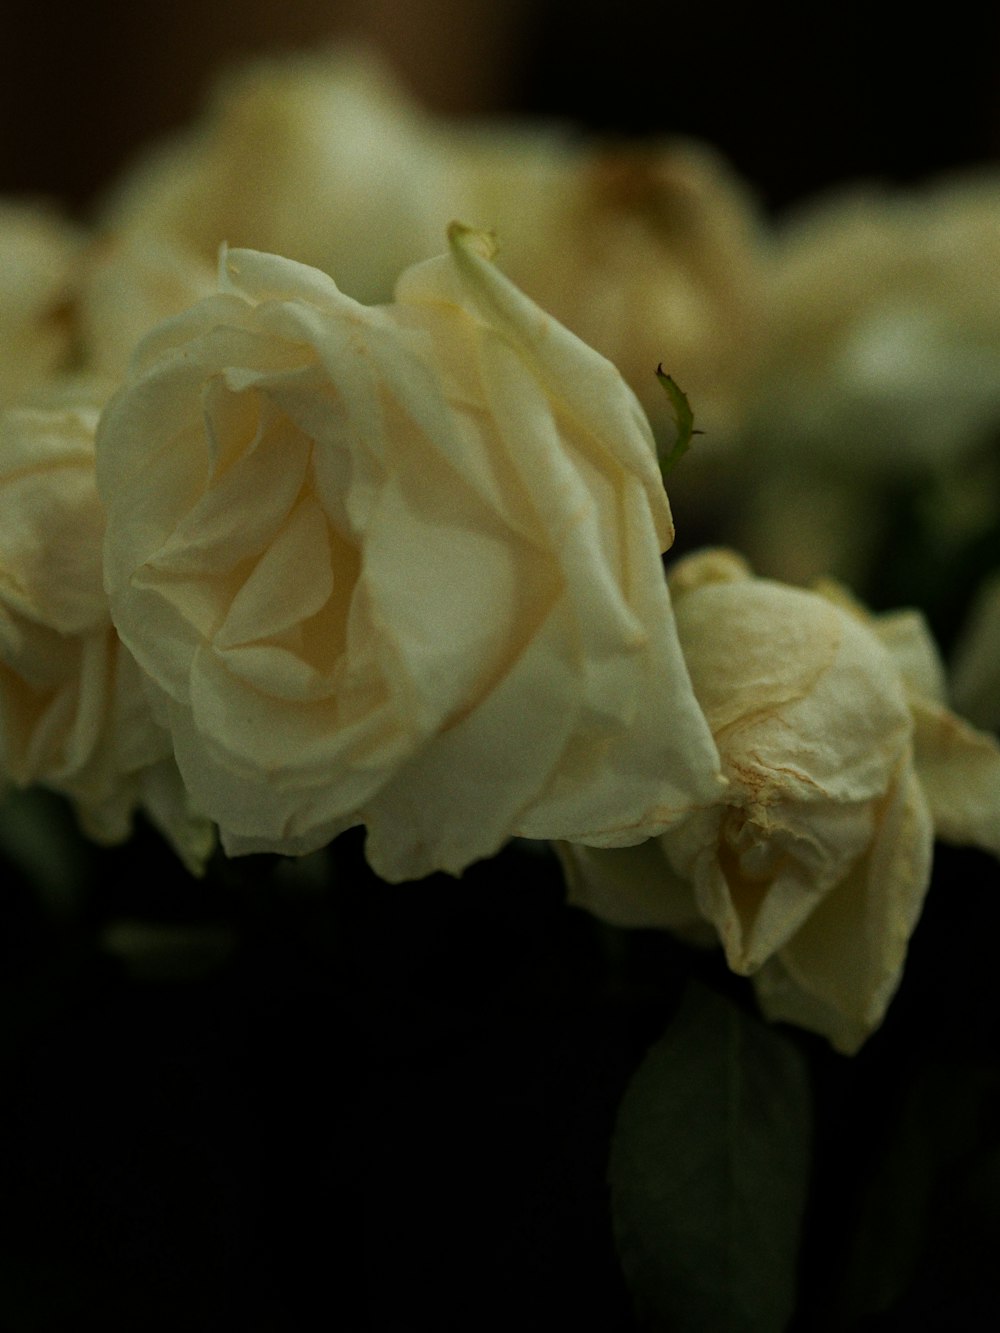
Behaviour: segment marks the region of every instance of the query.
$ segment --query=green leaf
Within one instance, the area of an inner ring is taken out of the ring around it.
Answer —
[[[65,802],[39,787],[26,790],[9,790],[0,801],[0,856],[4,857],[31,883],[47,910],[57,917],[72,914],[83,891],[86,877],[86,858],[82,840],[70,818]]]
[[[704,433],[693,428],[694,417],[687,397],[673,378],[665,373],[661,364],[657,367],[656,374],[658,380],[668,396],[674,416],[677,433],[674,444],[669,454],[660,460],[661,471],[664,477],[669,473],[689,449],[694,436]]]
[[[612,1143],[610,1177],[615,1234],[621,1265],[643,1328],[672,1333],[781,1333],[795,1307],[797,1257],[810,1168],[811,1100],[805,1058],[787,1036],[746,1015],[734,1005],[702,987],[692,987],[666,1033],[648,1052],[622,1099]]]

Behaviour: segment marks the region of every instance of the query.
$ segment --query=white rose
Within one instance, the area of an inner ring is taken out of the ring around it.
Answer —
[[[925,517],[929,532],[944,545],[961,546],[974,539],[992,516],[984,514],[984,502],[995,487],[993,449],[1000,422],[1000,172],[983,171],[904,190],[855,187],[809,203],[775,230],[769,263],[770,328],[756,375],[747,388],[743,474],[731,477],[741,499],[730,520],[729,535],[759,569],[792,582],[807,581],[828,572],[856,587],[868,582],[888,507],[919,478],[937,486],[936,502]]]
[[[764,331],[764,275],[758,211],[749,191],[721,157],[697,141],[674,140],[559,151],[557,139],[520,137],[504,172],[491,169],[490,141],[482,134],[481,161],[469,156],[467,215],[484,218],[499,236],[503,270],[538,303],[615,364],[639,397],[655,428],[671,430],[670,405],[654,374],[659,363],[681,384],[695,406],[699,423],[717,442],[733,436],[741,422],[749,383],[756,371]],[[491,156],[502,164],[499,135]],[[477,175],[483,200],[476,199]]]
[[[0,405],[12,403],[31,392],[60,368],[70,354],[73,331],[68,309],[72,280],[72,268],[81,239],[75,229],[52,211],[36,204],[0,201]]]
[[[216,83],[207,109],[190,127],[145,155],[119,182],[102,207],[102,225],[112,233],[140,233],[189,251],[214,266],[220,244],[275,252],[334,273],[343,290],[361,301],[389,300],[396,277],[405,265],[438,252],[443,228],[456,212],[442,195],[445,168],[428,120],[402,91],[372,51],[349,47],[246,62],[229,70]]]
[[[670,423],[670,412],[654,371],[662,360],[697,404],[700,424],[717,435],[733,432],[761,346],[762,269],[758,211],[744,184],[718,155],[695,141],[667,140],[655,144],[592,147],[559,124],[456,120],[428,114],[415,104],[370,51],[346,49],[252,62],[219,79],[207,110],[189,129],[147,156],[121,180],[102,212],[108,229],[167,239],[213,261],[220,243],[282,254],[332,274],[343,292],[365,302],[389,300],[396,276],[407,264],[437,254],[445,225],[455,216],[499,236],[499,264],[516,285],[618,366],[655,422]]]
[[[192,870],[201,869],[214,837],[207,821],[191,817],[171,752],[169,736],[152,722],[139,670],[114,633],[102,581],[103,514],[96,491],[93,440],[98,408],[83,401],[72,407],[9,409],[0,418],[0,778],[22,787],[40,784],[71,797],[86,833],[100,842],[119,842],[129,834],[133,810],[142,804]]]
[[[1000,174],[984,172],[905,191],[891,192],[857,188],[817,201],[786,222],[775,234],[771,270],[772,328],[770,356],[755,381],[751,408],[761,447],[788,449],[801,461],[805,451],[845,476],[910,475],[915,468],[935,469],[992,438],[1000,418]]]
[[[1000,747],[956,718],[943,704],[941,667],[920,616],[910,612],[872,619],[832,590],[823,595],[752,577],[740,560],[726,552],[705,552],[680,562],[671,578],[678,629],[695,690],[718,745],[728,786],[724,794],[652,843],[617,853],[564,847],[571,900],[619,923],[701,931],[708,922],[722,943],[731,969],[751,976],[764,1013],[822,1033],[842,1052],[852,1053],[879,1024],[900,980],[909,939],[929,885],[933,835],[1000,853]]]
[[[614,845],[639,841],[715,790],[718,760],[680,656],[659,556],[673,530],[647,422],[615,370],[524,297],[483,257],[483,238],[453,227],[451,253],[407,271],[389,308],[362,308],[319,272],[274,256],[235,251],[225,260],[221,293],[150,334],[134,364],[132,378],[104,413],[98,437],[98,479],[108,514],[105,575],[118,630],[158,691],[182,773],[200,807],[219,823],[226,850],[307,853],[350,825],[367,824],[369,860],[390,881],[462,868],[516,834]]]

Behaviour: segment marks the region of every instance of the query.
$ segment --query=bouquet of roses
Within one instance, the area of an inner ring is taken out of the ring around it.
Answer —
[[[833,1158],[830,1081],[846,1099],[846,1069],[887,1017],[929,889],[935,840],[1000,855],[1000,744],[954,711],[929,617],[970,595],[991,570],[1000,392],[1000,320],[973,278],[987,238],[996,247],[998,186],[963,184],[916,201],[854,200],[781,230],[764,224],[747,190],[705,146],[589,147],[553,127],[477,130],[437,122],[409,106],[366,59],[342,53],[267,64],[223,81],[206,119],[125,176],[86,229],[27,204],[0,212],[0,771],[9,790],[5,842],[11,876],[45,881],[39,848],[73,817],[89,842],[158,856],[148,825],[175,850],[179,900],[199,882],[225,928],[194,974],[231,977],[235,898],[270,903],[272,930],[292,898],[340,924],[323,985],[375,956],[356,931],[361,894],[432,922],[457,891],[492,903],[507,875],[518,911],[585,932],[603,982],[631,995],[608,1122],[593,1129],[595,1216],[607,1220],[621,1315],[653,1329],[846,1328],[907,1298],[928,1233],[911,1227],[883,1258],[855,1254],[887,1193],[862,1199],[854,1140]],[[98,920],[69,914],[136,983],[205,946],[204,919],[163,925],[137,901]],[[493,1327],[469,1280],[442,1313],[440,1290],[398,1304],[365,1288],[368,1326],[444,1327]],[[959,656],[960,695],[983,727],[996,718],[989,598]],[[828,1269],[818,1259],[825,1200],[853,1218]],[[923,1078],[904,1014],[884,1066]],[[679,525],[705,544],[675,559],[667,474]],[[910,542],[876,542],[889,512],[910,517]],[[855,1168],[848,1192],[825,1179],[822,1155]],[[533,1328],[565,1315],[551,1289]],[[475,942],[462,938],[456,953],[475,971]],[[452,1010],[476,1013],[476,985]],[[46,882],[80,879],[64,862]],[[869,612],[842,580],[881,605]]]

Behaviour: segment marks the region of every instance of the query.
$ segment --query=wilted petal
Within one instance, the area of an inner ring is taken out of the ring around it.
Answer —
[[[974,845],[1000,856],[1000,747],[994,737],[977,731],[944,707],[928,702],[916,701],[914,705],[916,770],[933,816],[935,832],[946,841],[962,845]]]
[[[904,761],[888,794],[875,810],[877,831],[871,847],[833,893],[828,894],[791,939],[753,978],[762,1010],[771,1018],[796,1023],[823,1033],[841,1053],[852,1054],[881,1022],[899,983],[910,937],[921,910],[930,878],[933,843],[933,819],[910,761]]]
[[[618,926],[667,928],[707,943],[714,939],[714,933],[701,916],[690,883],[672,873],[658,839],[652,839],[632,847],[615,849],[601,849],[566,843],[557,843],[556,848],[565,874],[568,904],[586,909],[602,919]]]

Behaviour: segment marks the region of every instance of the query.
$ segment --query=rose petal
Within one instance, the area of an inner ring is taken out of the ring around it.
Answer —
[[[823,1033],[841,1053],[852,1054],[880,1023],[899,983],[910,936],[920,913],[930,878],[933,841],[932,817],[911,762],[903,761],[887,798],[877,807],[877,833],[870,851],[834,892],[826,896],[786,946],[754,976],[755,989],[763,1011],[770,1018],[793,1022]]]
[[[993,737],[977,731],[943,706],[919,700],[914,703],[916,769],[931,810],[937,835],[946,841],[962,845],[973,845],[1000,856],[1000,746]]]

